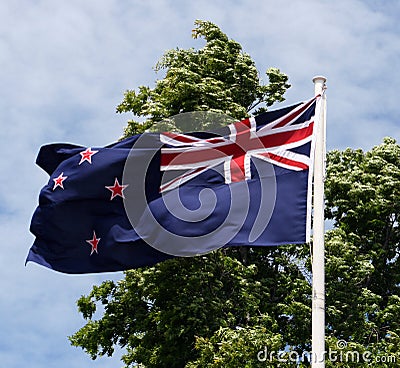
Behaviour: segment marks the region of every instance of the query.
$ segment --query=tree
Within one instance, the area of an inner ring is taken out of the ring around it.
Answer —
[[[236,333],[238,337],[237,344],[242,344],[244,337],[252,336],[254,341],[253,348],[284,348],[286,344],[305,344],[310,312],[310,288],[293,259],[302,257],[302,248],[293,248],[289,251],[274,248],[253,250],[245,252],[240,249],[228,249],[200,257],[167,261],[150,268],[125,272],[125,278],[116,284],[109,281],[94,287],[91,293],[78,301],[78,307],[84,318],[88,320],[87,324],[70,338],[73,345],[80,346],[94,358],[101,355],[113,353],[115,344],[126,347],[127,352],[123,358],[127,367],[139,363],[146,367],[182,367],[190,363],[195,366],[206,359],[204,344],[214,344],[221,336],[229,341]],[[125,132],[127,136],[141,131],[169,116],[185,111],[209,110],[228,114],[236,118],[243,118],[256,108],[261,111],[275,102],[284,100],[283,95],[288,87],[287,77],[275,68],[268,69],[269,84],[262,85],[254,63],[237,42],[231,40],[215,25],[209,22],[197,21],[193,34],[194,38],[203,37],[206,42],[203,48],[196,50],[169,50],[156,66],[156,70],[165,70],[165,77],[157,82],[154,88],[142,86],[136,91],[126,91],[123,102],[117,107],[117,112],[132,112],[135,116],[148,118],[145,122],[130,121]],[[104,304],[104,315],[98,320],[92,319],[98,303]],[[293,328],[297,320],[302,321],[304,329]],[[224,366],[224,358],[218,366]]]
[[[123,360],[126,366],[186,368],[293,367],[293,361],[281,361],[310,351],[311,321],[311,261],[309,244],[251,249],[229,248],[199,257],[168,260],[153,267],[127,271],[124,278],[116,283],[109,281],[93,287],[92,291],[78,300],[78,308],[88,323],[70,338],[72,344],[81,347],[93,358],[103,355],[112,355],[116,345],[127,348]],[[333,229],[326,233],[326,342],[331,354],[326,367],[365,367],[369,366],[390,367],[400,360],[400,276],[399,271],[400,147],[393,139],[387,138],[367,153],[360,150],[331,151],[328,155],[326,183],[326,218],[334,222]],[[217,26],[208,22],[197,21],[193,36],[206,38],[204,47],[198,50],[168,50],[155,69],[165,71],[165,77],[152,88],[140,86],[138,91],[126,91],[124,101],[116,108],[120,112],[133,112],[134,116],[147,118],[144,123],[130,121],[126,130],[127,135],[139,132],[178,112],[206,109],[230,114],[237,118],[245,117],[255,107],[263,109],[282,99],[287,87],[287,77],[277,69],[268,69],[270,84],[261,85],[254,63],[235,41],[230,40]],[[104,307],[101,318],[94,318],[100,304]],[[306,359],[299,367],[310,366]]]
[[[157,82],[153,89],[147,86],[139,86],[138,91],[132,90],[125,91],[123,102],[117,106],[117,113],[131,112],[138,117],[146,117],[145,125],[130,119],[125,135],[130,136],[161,120],[184,112],[201,111],[211,111],[229,115],[237,119],[241,119],[247,116],[250,111],[257,107],[259,113],[275,102],[280,102],[284,100],[283,94],[291,86],[287,83],[288,77],[275,68],[268,69],[266,73],[270,82],[266,85],[262,84],[254,62],[248,54],[243,52],[240,43],[230,39],[213,23],[197,20],[192,35],[195,39],[201,37],[205,39],[206,43],[200,50],[188,49],[176,49],[167,51],[154,68],[158,72],[164,69],[165,77]]]
[[[393,355],[400,362],[399,348],[400,326],[400,261],[399,256],[400,234],[399,229],[400,199],[400,147],[392,138],[385,138],[382,144],[365,153],[360,150],[333,151],[328,154],[329,161],[326,186],[326,217],[335,221],[335,229],[327,234],[327,260],[326,264],[327,282],[327,318],[330,341],[333,348],[339,338],[348,342],[348,349],[360,351],[370,351],[375,356],[382,357]],[[379,362],[378,367],[393,367],[393,361],[386,364]]]

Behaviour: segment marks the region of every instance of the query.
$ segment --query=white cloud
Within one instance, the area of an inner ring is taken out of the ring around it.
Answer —
[[[255,59],[262,74],[270,66],[276,66],[289,75],[292,86],[286,97],[289,103],[308,98],[313,90],[311,79],[314,75],[323,74],[328,78],[328,148],[353,146],[368,149],[381,142],[381,137],[392,134],[399,139],[398,130],[392,130],[393,122],[379,120],[381,124],[375,124],[377,107],[385,112],[385,119],[395,119],[399,109],[396,99],[397,86],[400,81],[400,74],[397,69],[400,53],[397,21],[400,10],[398,3],[393,2],[390,9],[371,2],[342,0],[333,2],[315,0],[311,1],[277,1],[255,2],[245,13],[240,2],[232,6],[231,23],[223,29],[233,29],[228,34],[241,42],[244,47]],[[366,135],[363,127],[365,123],[374,128],[370,135]],[[349,122],[354,125],[347,129]]]

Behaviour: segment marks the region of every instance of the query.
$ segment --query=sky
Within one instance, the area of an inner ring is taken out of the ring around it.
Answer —
[[[123,273],[73,276],[57,273],[32,263],[25,266],[25,258],[34,238],[29,231],[30,220],[37,204],[39,191],[49,178],[34,162],[41,145],[54,142],[67,142],[87,146],[102,146],[117,140],[121,136],[130,114],[116,114],[115,110],[125,91],[143,85],[154,86],[155,79],[163,77],[154,72],[153,67],[164,52],[172,48],[203,47],[204,41],[191,39],[195,19],[209,20],[220,26],[227,35],[240,43],[253,58],[262,78],[267,82],[265,72],[268,67],[277,67],[287,74],[292,86],[286,95],[286,105],[311,98],[314,92],[312,77],[323,74],[327,79],[327,149],[361,148],[367,150],[381,143],[385,135],[400,140],[400,107],[396,89],[400,84],[400,2],[396,0],[253,0],[199,0],[194,2],[165,0],[73,0],[65,1],[43,0],[2,0],[0,4],[0,207],[0,362],[6,368],[29,368],[121,367],[120,352],[111,358],[104,357],[93,361],[81,349],[71,347],[67,338],[85,324],[76,307],[76,299],[90,292],[92,286],[108,279],[119,280]]]

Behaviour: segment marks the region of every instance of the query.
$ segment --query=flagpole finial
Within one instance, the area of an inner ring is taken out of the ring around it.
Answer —
[[[324,83],[325,83],[327,79],[326,78],[326,77],[319,75],[316,76],[312,78],[314,79],[312,79],[314,83],[315,83],[320,80]]]
[[[315,95],[317,95],[322,94],[322,93],[326,88],[326,77],[322,76],[315,76],[312,80],[314,84],[315,90]]]

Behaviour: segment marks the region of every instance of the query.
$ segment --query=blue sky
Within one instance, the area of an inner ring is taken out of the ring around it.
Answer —
[[[30,218],[37,204],[38,193],[48,178],[34,163],[40,146],[52,142],[68,142],[89,146],[105,145],[119,138],[130,115],[116,115],[115,108],[122,99],[124,91],[144,84],[152,86],[157,77],[152,68],[165,50],[177,47],[202,47],[203,41],[190,39],[195,19],[211,20],[217,24],[231,37],[241,43],[245,51],[253,57],[262,76],[269,66],[278,67],[289,76],[292,87],[287,94],[287,104],[307,99],[313,95],[312,77],[321,73],[327,77],[328,115],[328,149],[361,148],[368,150],[388,135],[400,140],[400,106],[397,95],[400,82],[400,25],[400,3],[396,0],[377,1],[369,0],[281,0],[229,1],[201,0],[193,2],[158,0],[84,0],[57,1],[51,0],[5,0],[0,3],[0,173],[0,235],[2,239],[0,257],[0,362],[7,368],[76,367],[121,367],[118,358],[103,358],[93,361],[79,349],[70,347],[67,338],[84,324],[74,305],[79,296],[89,292],[92,285],[111,278],[116,280],[122,277],[122,273],[79,276],[62,275],[33,264],[24,267],[24,260],[34,238],[29,232]]]

